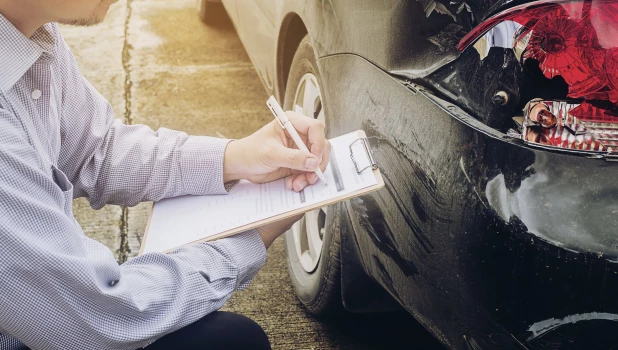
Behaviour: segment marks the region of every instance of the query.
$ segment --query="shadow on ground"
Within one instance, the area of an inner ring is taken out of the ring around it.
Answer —
[[[431,334],[427,331],[408,313],[402,311],[400,312],[368,314],[354,314],[348,313],[328,319],[320,320],[327,326],[328,331],[323,333],[323,336],[339,343],[358,344],[353,347],[342,346],[341,349],[359,349],[358,345],[363,344],[363,349],[403,349],[444,350]]]

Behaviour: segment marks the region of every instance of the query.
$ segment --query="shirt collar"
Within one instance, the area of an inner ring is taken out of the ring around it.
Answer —
[[[56,38],[55,32],[51,24],[47,24],[38,29],[33,35],[32,38],[28,38],[22,33],[9,21],[0,13],[0,90],[5,92],[11,89],[15,84],[43,54],[47,55],[52,58],[55,50]]]

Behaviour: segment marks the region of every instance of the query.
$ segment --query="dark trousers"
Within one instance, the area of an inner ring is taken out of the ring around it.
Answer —
[[[261,327],[254,321],[244,316],[228,312],[217,311],[212,313],[197,321],[175,332],[169,334],[161,338],[145,348],[145,350],[182,349],[192,350],[205,349],[219,349],[234,350],[239,349],[262,350],[270,350],[271,347],[267,336]]]

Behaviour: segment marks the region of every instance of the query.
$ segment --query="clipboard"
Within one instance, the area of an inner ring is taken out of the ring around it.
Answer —
[[[318,202],[263,219],[259,220],[218,233],[210,236],[173,247],[163,251],[165,253],[173,251],[185,245],[195,243],[212,241],[224,238],[256,228],[274,222],[278,221],[323,207],[334,204],[356,197],[376,191],[384,187],[384,182],[378,166],[375,161],[371,148],[365,133],[363,130],[356,131],[357,138],[349,146],[349,155],[354,165],[355,170],[359,175],[367,171],[372,171],[375,177],[376,184],[323,201]],[[155,203],[151,211],[138,256],[144,254],[145,249],[153,217],[154,209],[157,203]],[[354,153],[361,151],[364,159],[360,159],[360,154]]]

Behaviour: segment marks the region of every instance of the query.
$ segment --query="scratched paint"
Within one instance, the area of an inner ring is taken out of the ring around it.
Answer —
[[[533,334],[528,339],[528,341],[532,340],[563,325],[576,323],[585,321],[598,320],[618,321],[618,314],[593,312],[591,313],[570,315],[560,319],[553,318],[546,320],[537,322],[530,326],[531,327],[527,330]]]
[[[383,221],[383,214],[374,199],[367,195],[364,199],[360,198],[352,200],[352,206],[359,217],[360,225],[379,249],[397,264],[405,276],[410,276],[418,273],[418,270],[413,261],[405,259],[400,253],[400,249],[392,232],[387,223]],[[391,278],[386,271],[380,262],[379,267],[387,281]],[[386,285],[392,285],[392,283],[386,283]]]

